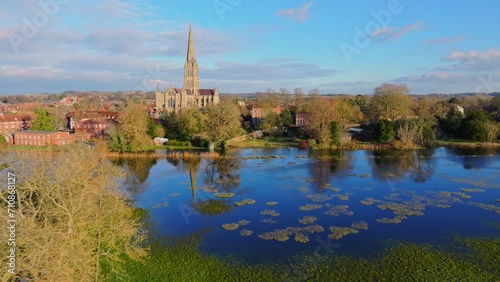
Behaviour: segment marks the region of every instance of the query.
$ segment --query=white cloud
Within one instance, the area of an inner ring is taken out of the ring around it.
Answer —
[[[309,19],[310,13],[310,8],[316,3],[312,2],[308,2],[298,8],[285,9],[281,9],[276,12],[276,15],[281,16],[285,16],[285,17],[298,22],[304,22]]]
[[[480,61],[497,59],[500,58],[500,50],[494,49],[496,48],[491,48],[491,49],[481,52],[483,51],[474,51],[476,50],[466,52],[462,52],[456,51],[449,55],[442,58],[443,60],[452,61],[458,60],[461,61],[465,61],[480,60]]]
[[[424,26],[424,22],[422,21],[417,21],[410,25],[399,28],[384,26],[380,28],[375,30],[369,34],[369,37],[380,41],[389,40],[387,39],[395,40],[399,39],[405,35],[415,31],[422,30]]]

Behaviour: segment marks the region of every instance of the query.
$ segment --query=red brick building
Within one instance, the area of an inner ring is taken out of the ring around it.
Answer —
[[[56,146],[70,144],[74,142],[74,136],[68,132],[52,131],[35,131],[27,130],[29,131],[17,132],[14,133],[14,144],[19,145],[43,146],[47,145],[51,145]]]
[[[118,118],[119,113],[110,111],[79,111],[75,112],[71,112],[66,115],[67,119],[67,130],[74,130],[75,134],[81,136],[85,139],[89,139],[96,138],[105,134],[105,130],[112,125],[116,125],[119,123]]]
[[[304,125],[308,124],[311,117],[311,114],[309,113],[296,113],[295,116],[295,126],[300,127]]]
[[[26,130],[31,127],[31,116],[27,115],[5,115],[0,113],[0,134],[7,134],[12,133],[17,131]]]
[[[280,113],[281,115],[281,107],[269,108],[253,107],[251,112],[252,120],[253,125],[255,126],[260,123],[260,121],[264,119],[269,112],[274,112],[279,115]]]

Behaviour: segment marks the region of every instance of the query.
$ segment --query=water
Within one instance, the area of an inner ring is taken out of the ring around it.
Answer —
[[[137,207],[146,209],[155,223],[157,235],[187,235],[203,230],[202,252],[221,256],[232,255],[251,263],[268,261],[288,257],[301,252],[308,253],[324,249],[327,245],[336,252],[357,255],[376,255],[388,244],[395,241],[418,242],[437,244],[451,241],[455,235],[470,236],[499,234],[490,224],[499,221],[500,193],[500,151],[496,149],[461,150],[441,148],[430,150],[408,151],[311,151],[287,148],[283,149],[252,149],[232,150],[228,154],[232,158],[178,160],[174,161],[163,158],[149,158],[126,160],[117,163],[130,171],[124,186],[135,198]],[[292,234],[287,242],[259,239],[258,234],[289,227],[306,227],[297,220],[307,215],[317,217],[316,223],[324,228],[323,232],[308,235],[310,241],[306,243],[295,242]],[[381,210],[377,205],[391,203],[402,203],[414,200],[425,204],[422,216],[410,216],[399,224],[387,224],[376,222],[382,218],[394,218],[393,210]],[[361,230],[356,234],[350,234],[338,240],[328,240],[329,226],[349,227],[355,221],[364,221],[368,223],[368,230]],[[214,215],[203,214],[192,207],[197,204],[206,203],[210,200],[217,201],[230,210]],[[346,205],[354,214],[334,216],[325,214],[328,206]],[[233,231],[224,230],[221,226],[226,223],[236,223],[241,220],[249,220],[250,224]],[[460,194],[439,195],[439,191],[461,192],[461,188],[479,189],[483,192],[462,192],[471,199],[460,198]],[[234,193],[234,197],[225,199],[217,198],[212,190]],[[302,212],[299,207],[307,204],[320,204],[323,208]],[[359,202],[368,197],[383,201],[372,205],[363,205]],[[256,203],[238,207],[233,204],[244,199],[254,199]],[[474,206],[469,203],[480,203],[496,207],[498,212]],[[261,214],[262,210],[274,210],[280,215],[275,217]],[[254,231],[251,236],[239,235],[242,228]],[[256,156],[277,156],[277,158],[251,158]],[[275,220],[276,224],[264,223],[263,219]],[[436,207],[436,203],[447,204],[448,208]],[[279,202],[274,206],[266,205],[272,201]],[[339,188],[341,192],[335,192],[330,188]]]

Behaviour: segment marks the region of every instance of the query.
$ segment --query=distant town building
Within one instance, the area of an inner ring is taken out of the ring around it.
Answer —
[[[0,114],[0,134],[5,134],[12,133],[17,131],[26,130],[30,128],[31,124],[31,116],[27,115],[5,115],[1,113]]]
[[[74,111],[66,114],[67,122],[67,129],[74,131],[77,136],[81,139],[90,139],[97,138],[105,134],[108,127],[112,125],[117,125],[119,122],[119,113],[112,111]]]
[[[280,113],[281,115],[281,107],[270,108],[268,107],[264,108],[260,107],[253,107],[251,113],[252,120],[252,124],[255,126],[259,124],[266,116],[269,112],[274,112],[279,115]]]
[[[196,59],[192,33],[191,24],[189,30],[187,57],[184,67],[184,83],[183,88],[173,88],[171,85],[165,92],[161,92],[159,82],[156,91],[156,108],[159,113],[164,111],[171,112],[177,112],[183,109],[193,107],[200,108],[219,103],[219,96],[218,89],[199,89],[198,65]]]
[[[13,135],[14,144],[19,145],[43,146],[50,145],[56,146],[70,144],[74,142],[74,136],[68,132],[50,131],[33,131],[29,130],[27,131],[19,132],[15,132]]]

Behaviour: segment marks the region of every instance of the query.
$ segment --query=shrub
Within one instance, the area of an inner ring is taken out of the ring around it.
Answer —
[[[377,122],[377,124],[375,130],[375,138],[377,142],[389,142],[394,140],[395,136],[395,130],[394,123],[391,121],[383,119],[382,119]]]
[[[307,142],[308,147],[313,147],[317,145],[315,144],[317,144],[315,139],[308,139]]]

